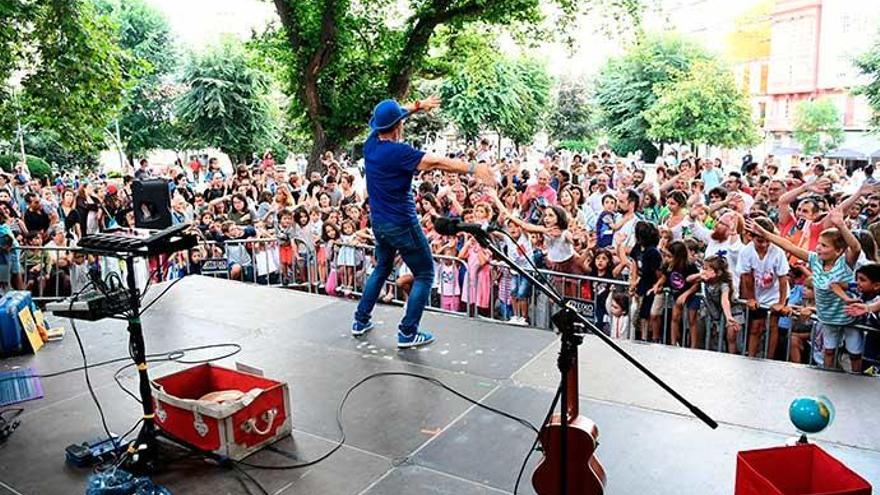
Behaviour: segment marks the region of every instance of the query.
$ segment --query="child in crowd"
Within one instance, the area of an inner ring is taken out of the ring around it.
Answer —
[[[201,275],[202,263],[206,256],[204,248],[200,247],[196,247],[190,251],[190,256],[188,270],[188,274],[197,275]]]
[[[659,342],[661,333],[660,316],[653,314],[654,299],[657,295],[665,279],[662,270],[662,256],[657,247],[659,240],[659,231],[656,225],[643,221],[638,221],[635,226],[635,233],[636,245],[630,253],[630,295],[634,296],[635,306],[638,311],[638,321],[640,321],[641,339],[645,341],[649,340],[648,332],[650,327],[651,332],[650,341]]]
[[[294,261],[295,257],[294,240],[296,233],[293,220],[293,214],[290,210],[284,209],[279,215],[279,221],[275,228],[276,230],[275,234],[279,244],[279,261],[281,273],[281,283],[285,286],[290,283],[290,275],[293,270]]]
[[[317,261],[319,278],[323,284],[326,284],[329,273],[332,268],[331,263],[335,258],[335,253],[337,248],[336,244],[339,239],[339,233],[335,224],[324,222],[321,228],[321,243],[317,249]]]
[[[767,239],[759,236],[751,236],[751,241],[740,252],[737,270],[741,278],[741,297],[745,299],[749,312],[747,349],[749,357],[757,357],[765,327],[769,327],[769,335],[767,349],[767,357],[775,358],[778,341],[778,314],[788,296],[788,280],[789,266],[785,252],[777,246],[770,244]],[[774,224],[767,217],[757,217],[752,220],[768,232],[777,233]],[[728,340],[729,348],[736,348],[736,340]]]
[[[478,242],[471,236],[467,234],[467,239],[458,256],[467,263],[467,272],[462,289],[462,302],[475,305],[479,314],[490,317],[490,303],[493,286],[491,278],[491,253],[480,246]]]
[[[594,302],[596,323],[602,331],[607,331],[609,324],[607,307],[609,303],[608,301],[613,287],[609,282],[592,281],[590,284],[592,298]],[[613,273],[613,254],[608,248],[597,248],[592,256],[592,260],[587,271],[590,276],[600,279],[612,279],[616,278]]]
[[[824,346],[822,342],[822,335],[820,327],[814,330],[812,316],[816,311],[815,300],[812,279],[808,277],[803,283],[793,285],[789,295],[788,303],[781,313],[785,315],[785,321],[780,318],[780,328],[784,325],[790,329],[789,342],[789,354],[788,361],[796,363],[806,364],[821,363],[824,359]]]
[[[456,257],[457,253],[454,241],[448,243],[443,247],[442,252],[443,258],[438,271],[438,275],[440,280],[439,289],[441,300],[441,309],[448,311],[459,312],[461,303],[461,286],[459,281],[457,265],[454,258]]]
[[[722,317],[726,323],[726,335],[730,341],[730,335],[736,336],[736,332],[741,328],[740,324],[732,313],[732,304],[735,297],[734,293],[732,276],[726,258],[721,255],[716,255],[706,259],[700,274],[703,290],[702,318],[705,329],[703,333],[708,342],[713,334],[713,329],[717,328],[721,333]],[[692,335],[692,344],[698,340],[699,335]],[[736,350],[728,348],[729,353]]]
[[[503,237],[508,255],[516,265],[527,270],[531,269],[529,261],[533,255],[531,242],[528,235],[513,221],[508,219],[507,223],[508,231],[516,242],[511,241],[507,236]],[[531,293],[531,283],[523,276],[514,272],[511,281],[511,295],[513,310],[513,315],[510,322],[517,324],[528,324],[528,311]]]
[[[222,224],[221,229],[223,234],[226,251],[225,256],[227,260],[230,279],[237,280],[254,281],[253,260],[244,243],[240,242],[226,242],[229,241],[238,241],[247,238],[255,237],[256,233],[253,227],[247,226],[248,227],[238,225],[231,221],[227,221]]]
[[[880,334],[880,285],[880,263],[867,263],[856,269],[856,282],[859,294],[859,301],[849,304],[845,310],[848,315],[858,318],[857,323],[876,329],[873,331],[868,331],[865,338],[865,349],[863,358],[866,373],[874,375],[880,374]]]
[[[607,311],[610,316],[610,323],[607,329],[602,330],[606,332],[613,338],[618,339],[630,339],[630,319],[629,314],[630,302],[629,297],[624,291],[614,291],[611,296],[607,298]]]
[[[853,270],[861,252],[861,246],[857,239],[847,227],[840,210],[832,210],[828,215],[830,223],[835,226],[821,232],[814,252],[809,251],[784,238],[769,232],[754,221],[747,222],[747,229],[759,236],[764,237],[798,259],[807,263],[812,273],[818,319],[817,330],[823,332],[824,356],[823,363],[825,367],[833,367],[837,350],[842,338],[854,372],[861,372],[861,358],[864,348],[864,333],[860,330],[849,327],[855,320],[845,312],[845,301],[835,294],[833,286],[840,283],[847,285],[854,281]]]
[[[617,201],[614,195],[609,193],[603,196],[602,201],[603,211],[599,214],[596,225],[597,239],[597,247],[602,248],[606,248],[611,246],[614,238],[614,231],[613,227],[616,219],[617,205]]]
[[[665,283],[665,288],[669,290],[669,296],[673,304],[670,341],[672,345],[681,345],[681,324],[687,307],[688,324],[692,332],[696,332],[697,320],[697,308],[693,307],[693,299],[699,287],[698,283],[700,270],[694,263],[690,262],[687,246],[681,241],[674,241],[669,243],[663,254],[663,268]],[[692,337],[691,346],[695,345]]]
[[[544,208],[542,219],[543,225],[534,225],[512,216],[508,217],[525,232],[543,234],[543,238],[546,249],[546,264],[550,270],[562,273],[579,274],[581,270],[572,244],[573,240],[572,234],[568,229],[568,216],[564,209],[555,205],[550,205]],[[577,296],[577,283],[569,282],[563,284],[566,296]]]
[[[340,277],[340,286],[344,293],[351,291],[355,285],[355,274],[357,263],[357,254],[355,245],[358,241],[355,225],[352,220],[345,220],[342,224],[342,233],[339,240],[340,245],[338,248],[336,256],[336,264]]]

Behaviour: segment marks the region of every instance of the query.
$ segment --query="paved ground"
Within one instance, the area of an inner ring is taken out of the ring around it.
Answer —
[[[402,369],[435,377],[481,401],[539,423],[552,396],[555,378],[555,337],[551,333],[426,313],[424,325],[439,334],[439,342],[422,350],[396,351],[393,339],[400,308],[383,307],[376,311],[377,329],[361,341],[347,335],[353,302],[192,276],[177,285],[144,318],[149,353],[208,343],[238,342],[244,352],[223,362],[231,366],[236,360],[264,369],[267,375],[290,383],[295,434],[276,446],[299,460],[313,459],[331,447],[339,435],[333,418],[340,396],[352,384],[372,372]],[[581,412],[598,422],[601,432],[600,458],[609,474],[609,494],[732,494],[737,450],[780,445],[794,433],[787,420],[787,405],[795,395],[822,393],[834,400],[838,420],[816,441],[876,485],[880,485],[880,430],[867,420],[880,409],[880,381],[735,356],[629,343],[626,347],[723,424],[717,431],[709,430],[597,340],[588,338],[581,355]],[[396,494],[405,493],[480,494],[511,493],[519,466],[534,438],[522,426],[473,406],[440,389],[409,378],[394,377],[371,381],[352,395],[345,410],[347,446],[322,464],[299,471],[255,471],[251,473],[273,494]],[[0,494],[82,494],[86,472],[63,465],[64,446],[100,434],[99,421],[80,372],[44,381],[46,399],[29,403],[20,429],[0,450]],[[191,462],[155,477],[175,494],[247,493],[232,473]],[[139,406],[115,387],[112,366],[93,370],[92,377],[113,431],[125,431],[138,418]],[[125,355],[127,336],[122,321],[79,324],[91,362]],[[0,369],[25,365],[47,372],[78,365],[80,358],[72,333],[62,343],[51,344],[37,355],[0,361]],[[291,463],[290,458],[264,450],[250,460],[262,463]],[[152,367],[153,377],[181,368],[176,363]],[[527,479],[519,493],[533,493]],[[135,386],[131,373],[123,383]]]

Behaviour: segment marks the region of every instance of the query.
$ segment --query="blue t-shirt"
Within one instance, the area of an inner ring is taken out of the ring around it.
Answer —
[[[599,216],[596,226],[597,238],[597,248],[605,248],[611,246],[613,242],[614,233],[613,229],[614,217],[614,213],[606,211],[603,211]]]
[[[373,223],[409,223],[418,221],[412,190],[413,177],[425,153],[403,143],[378,139],[376,132],[372,132],[364,145],[364,164],[371,215]]]

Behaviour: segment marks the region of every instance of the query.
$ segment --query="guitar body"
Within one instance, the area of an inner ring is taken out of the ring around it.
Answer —
[[[598,427],[594,422],[583,416],[577,416],[568,424],[567,447],[568,452],[566,473],[567,481],[567,495],[601,495],[605,493],[606,475],[603,467],[595,455],[598,442]],[[544,447],[543,458],[533,473],[532,482],[536,492],[540,495],[560,495],[560,464],[563,459],[561,445],[562,430],[560,417],[557,413],[541,430],[541,443]]]

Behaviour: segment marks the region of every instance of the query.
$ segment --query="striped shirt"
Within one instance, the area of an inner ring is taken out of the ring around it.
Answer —
[[[854,275],[852,270],[847,264],[845,255],[839,256],[830,270],[825,270],[823,262],[815,252],[810,252],[808,260],[809,267],[813,274],[813,279],[817,316],[820,322],[835,325],[847,325],[852,323],[853,319],[844,313],[845,303],[841,298],[834,294],[831,288],[832,284],[837,283],[847,284],[854,282]]]

